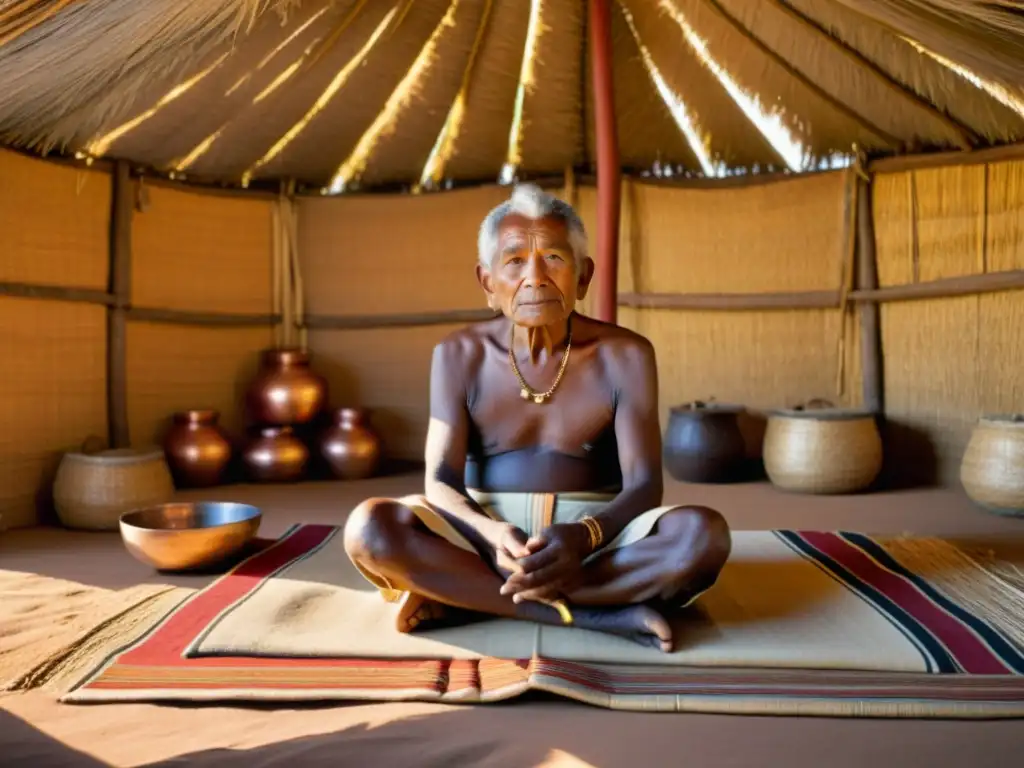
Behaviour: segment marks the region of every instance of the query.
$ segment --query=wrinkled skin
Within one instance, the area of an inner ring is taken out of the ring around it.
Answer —
[[[637,333],[576,314],[575,304],[586,296],[595,268],[588,258],[577,268],[563,221],[553,218],[533,220],[514,214],[501,222],[498,253],[489,269],[477,266],[477,278],[490,306],[503,315],[452,333],[435,348],[431,376],[431,415],[426,448],[426,497],[475,547],[482,558],[429,533],[410,510],[395,500],[369,499],[354,511],[346,527],[345,546],[350,558],[386,575],[393,587],[411,592],[398,618],[401,631],[479,613],[561,625],[562,617],[548,602],[564,598],[577,626],[614,633],[668,652],[674,643],[665,612],[713,584],[730,551],[729,529],[719,512],[703,507],[677,507],[664,515],[646,539],[582,562],[591,552],[588,531],[579,523],[555,524],[531,537],[514,526],[487,518],[466,492],[467,485],[489,491],[552,492],[607,490],[611,477],[617,496],[597,516],[607,544],[637,515],[662,503],[662,483],[657,371],[653,345]],[[549,401],[542,406],[523,399],[509,360],[510,338],[521,375],[536,392],[546,391],[556,377],[571,329],[571,355],[563,380]]]

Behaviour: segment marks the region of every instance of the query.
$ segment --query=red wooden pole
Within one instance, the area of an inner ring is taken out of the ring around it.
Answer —
[[[589,0],[589,26],[590,34],[597,159],[597,195],[596,272],[596,313],[599,320],[615,323],[617,314],[617,294],[619,215],[621,192],[621,181],[612,67],[611,17],[611,0]]]

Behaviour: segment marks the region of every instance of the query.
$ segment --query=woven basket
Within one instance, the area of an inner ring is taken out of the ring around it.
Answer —
[[[839,494],[859,491],[869,486],[881,471],[883,454],[881,438],[874,417],[868,412],[824,408],[808,410],[786,410],[773,413],[769,416],[763,447],[763,460],[767,475],[775,486],[788,491],[817,494]]]
[[[64,455],[58,468],[53,488],[56,511],[62,524],[69,528],[92,530],[117,530],[121,514],[139,508],[169,502],[174,492],[173,481],[162,451],[156,447],[141,450],[123,449],[100,451],[94,453],[70,452]]]
[[[965,491],[971,500],[986,510],[1000,514],[1024,516],[1024,415],[1018,414],[1010,416],[986,416],[981,418],[975,426],[961,462],[960,479]]]

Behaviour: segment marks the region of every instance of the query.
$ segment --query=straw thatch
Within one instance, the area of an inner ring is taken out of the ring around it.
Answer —
[[[125,158],[157,170],[225,183],[284,178],[334,190],[383,185],[426,186],[561,173],[566,166],[592,167],[595,153],[586,4],[576,0],[223,0],[84,3],[65,0],[0,0],[0,140],[19,147]],[[616,107],[623,165],[632,171],[717,175],[777,168],[792,170],[846,163],[854,145],[871,153],[964,148],[1020,140],[1024,134],[1024,24],[1019,1],[961,0],[613,0],[612,19]]]

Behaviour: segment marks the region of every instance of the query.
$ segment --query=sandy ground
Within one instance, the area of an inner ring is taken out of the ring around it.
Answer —
[[[690,766],[964,766],[1017,766],[1024,748],[1024,725],[1018,721],[958,722],[617,713],[539,696],[499,705],[460,707],[415,703],[309,707],[164,706],[133,704],[82,706],[58,705],[46,690],[0,696],[0,766],[272,766],[578,766]],[[786,495],[758,483],[724,487],[686,486],[670,482],[666,501],[708,504],[720,508],[737,530],[785,527],[927,534],[1016,546],[1024,541],[1024,521],[989,515],[974,508],[959,492],[934,490],[823,498]],[[99,589],[118,590],[140,584],[172,584],[201,588],[206,578],[158,576],[126,555],[116,535],[37,529],[0,535],[0,570],[30,572]],[[214,497],[259,503],[266,513],[261,536],[274,536],[294,522],[342,522],[345,510],[370,495],[398,495],[418,491],[421,478],[412,474],[357,483],[313,483],[289,487],[238,486],[219,490]]]

